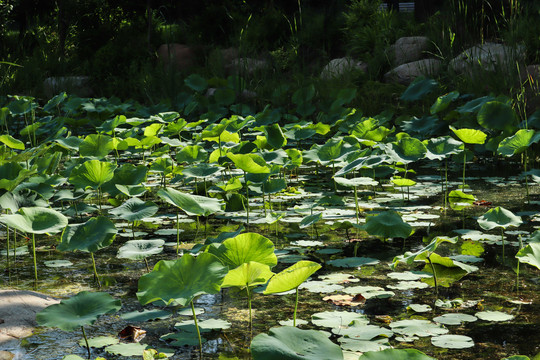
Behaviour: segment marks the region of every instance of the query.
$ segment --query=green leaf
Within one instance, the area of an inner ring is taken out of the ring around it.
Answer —
[[[540,139],[540,133],[533,130],[520,129],[512,136],[506,138],[499,143],[497,151],[498,154],[506,156],[511,156],[522,153],[529,148],[532,144],[537,143]]]
[[[208,86],[207,82],[204,78],[197,74],[192,74],[183,80],[186,86],[195,91],[200,93],[205,90]]]
[[[411,337],[411,336],[428,337],[426,336],[442,335],[448,333],[448,329],[442,327],[427,320],[412,319],[410,320],[401,320],[393,322],[390,325],[391,329],[396,333],[397,333]]]
[[[460,95],[458,91],[453,91],[449,93],[438,97],[434,104],[431,106],[430,111],[431,114],[435,114],[440,112],[446,109],[450,104],[452,102],[457,99]]]
[[[141,220],[148,217],[152,217],[158,210],[158,206],[154,202],[150,201],[145,202],[137,198],[130,198],[120,206],[109,211],[110,213],[130,222]]]
[[[256,154],[234,154],[229,152],[227,155],[234,163],[237,168],[242,170],[248,173],[257,174],[266,173],[270,173],[270,169],[267,165],[266,161],[260,156]]]
[[[271,268],[277,264],[277,258],[274,252],[274,244],[268,238],[256,233],[246,233],[238,235],[233,238],[226,239],[218,248],[210,247],[209,251],[218,257],[223,263],[231,269],[235,269],[242,264],[252,261],[267,265]]]
[[[148,257],[162,252],[165,241],[161,239],[146,239],[142,240],[130,240],[120,247],[118,251],[117,258],[126,258],[134,260],[141,260]]]
[[[174,302],[181,306],[185,306],[193,300],[197,296],[205,294],[216,294],[221,288],[222,282],[228,271],[227,267],[223,265],[217,257],[209,253],[202,253],[196,258],[189,254],[184,254],[179,260],[162,260],[157,263],[151,273],[143,275],[139,280],[137,296],[141,304],[145,305],[154,301],[161,300],[168,305]]]
[[[317,213],[306,216],[302,219],[298,227],[302,229],[307,227],[313,225],[322,219],[322,213]]]
[[[263,294],[271,294],[289,291],[298,287],[314,273],[321,268],[320,264],[310,261],[302,260],[274,275],[270,280]]]
[[[170,318],[172,315],[172,313],[166,310],[158,309],[153,309],[149,310],[138,311],[136,310],[131,312],[125,313],[120,316],[122,319],[128,322],[144,322],[154,320],[162,320]],[[189,312],[191,316],[191,308],[189,308]]]
[[[263,264],[251,261],[242,264],[238,267],[228,272],[223,282],[222,287],[237,287],[242,289],[264,284],[272,277],[273,273],[268,265]]]
[[[486,140],[487,136],[488,135],[480,130],[474,129],[462,128],[464,129],[456,129],[451,126],[449,127],[459,139],[465,143],[470,144],[484,144]]]
[[[475,316],[482,320],[487,321],[501,322],[505,321],[509,321],[515,318],[514,317],[514,316],[503,312],[497,311],[483,311],[475,313]]]
[[[218,199],[195,195],[187,194],[171,188],[165,188],[158,191],[157,195],[167,202],[181,209],[189,215],[202,216],[207,216],[215,213],[221,211],[223,207],[222,202]]]
[[[397,142],[387,143],[384,149],[386,153],[392,160],[396,162],[400,162],[406,164],[423,159],[427,151],[426,146],[419,140],[415,138],[411,137],[404,137]]]
[[[381,351],[370,351],[363,354],[358,360],[387,360],[391,359],[394,360],[437,360],[428,356],[422,352],[418,350],[414,349],[386,349]]]
[[[79,145],[79,150],[81,157],[85,157],[92,158],[101,159],[105,157],[114,150],[113,141],[111,137],[106,135],[100,134],[89,134]]]
[[[64,215],[57,211],[52,209],[41,207],[22,207],[17,214],[3,215],[0,216],[0,222],[15,229],[26,233],[39,234],[53,234],[62,231],[68,224],[68,220]]]
[[[344,258],[334,259],[327,262],[330,265],[338,267],[356,267],[368,265],[375,265],[380,262],[378,259],[362,257],[346,257]]]
[[[190,164],[196,162],[204,161],[208,158],[208,154],[203,147],[196,145],[189,145],[182,148],[176,155],[176,159],[178,163],[186,163]]]
[[[286,326],[270,329],[269,334],[259,334],[253,340],[250,347],[252,355],[254,360],[274,360],[278,359],[283,360],[343,360],[343,353],[339,346],[335,344],[322,333],[315,330],[302,330],[295,327]]]
[[[510,226],[517,227],[523,223],[521,217],[515,215],[510,211],[501,207],[497,207],[489,210],[477,219],[478,223],[482,229],[487,230],[493,229],[497,227],[501,227],[505,229]]]
[[[69,182],[76,187],[85,189],[86,187],[90,187],[96,189],[100,187],[113,178],[116,167],[114,164],[97,160],[88,160],[73,169],[69,177]]]
[[[449,136],[442,136],[444,137],[433,138],[428,140],[426,144],[427,152],[426,157],[431,160],[441,160],[451,155],[460,153],[463,149],[463,143],[456,140]]]
[[[273,124],[262,127],[267,139],[267,143],[274,149],[279,149],[286,145],[287,141],[279,124]]]
[[[487,129],[494,130],[512,131],[517,125],[517,117],[512,107],[508,104],[497,101],[491,101],[485,103],[481,108],[477,115],[477,120],[480,125]]]
[[[41,326],[55,327],[65,331],[71,331],[76,330],[85,325],[91,325],[102,315],[117,312],[121,307],[121,300],[115,300],[109,293],[83,291],[72,297],[61,301],[60,303],[49,306],[36,314],[36,321]]]
[[[99,348],[119,343],[119,339],[115,337],[109,336],[97,336],[99,337],[89,338],[88,341],[88,345],[91,347],[95,348]],[[86,347],[86,343],[84,338],[79,341],[79,345],[83,347]]]
[[[347,311],[326,311],[322,312],[316,313],[312,315],[312,323],[318,326],[324,327],[335,328],[345,328],[349,326],[360,326],[369,324],[369,319],[364,315],[359,313]]]
[[[58,250],[63,251],[73,251],[78,250],[93,253],[100,249],[107,247],[112,244],[117,234],[117,230],[112,221],[103,215],[89,219],[85,224],[72,225],[68,226],[62,235],[62,241],[57,247]]]
[[[537,268],[540,269],[540,242],[532,242],[523,248],[517,253],[515,257],[519,260],[519,262],[528,264]]]
[[[103,350],[111,354],[125,356],[127,357],[132,356],[142,356],[144,350],[148,348],[148,345],[135,342],[136,343],[121,343],[108,346]]]
[[[432,79],[427,79],[420,77],[413,81],[409,86],[403,93],[400,98],[401,100],[408,101],[414,101],[422,99],[425,96],[431,93],[437,89],[439,85],[438,82]]]
[[[0,142],[1,142],[7,146],[12,149],[20,150],[24,150],[25,148],[24,143],[21,141],[9,135],[3,134],[5,135],[0,135]]]
[[[403,221],[400,215],[394,211],[386,211],[380,213],[377,215],[367,217],[366,222],[363,228],[368,234],[381,237],[385,239],[393,237],[408,238],[412,232],[412,226]]]

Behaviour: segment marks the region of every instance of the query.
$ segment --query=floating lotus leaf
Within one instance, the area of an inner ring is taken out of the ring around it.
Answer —
[[[540,242],[534,242],[529,244],[520,250],[516,255],[516,258],[520,261],[518,262],[526,263],[539,269],[540,269]]]
[[[137,198],[130,198],[120,206],[109,211],[111,213],[121,218],[130,222],[141,220],[148,217],[152,217],[158,210],[158,206],[154,202],[150,201],[144,201]]]
[[[483,311],[475,313],[475,316],[482,320],[498,322],[507,321],[514,319],[514,316],[498,311]]]
[[[330,340],[321,332],[314,330],[302,330],[295,327],[286,326],[270,329],[269,334],[259,334],[253,340],[250,347],[252,355],[254,360],[274,360],[278,359],[283,360],[343,360],[343,354],[341,348]]]
[[[401,281],[394,285],[387,285],[387,288],[395,290],[406,290],[421,289],[429,287],[429,285],[423,282],[417,281]]]
[[[374,339],[378,337],[383,337],[388,338],[392,337],[394,333],[390,330],[385,328],[373,325],[365,325],[361,326],[352,326],[338,331],[340,335],[346,336],[352,339],[369,341]]]
[[[474,343],[473,339],[467,336],[459,335],[444,335],[432,337],[431,341],[432,345],[443,348],[456,349],[463,349],[473,347]]]
[[[175,302],[181,306],[185,306],[189,303],[197,296],[204,294],[216,294],[221,288],[221,284],[228,270],[214,255],[207,253],[202,253],[196,259],[190,254],[184,254],[179,260],[162,260],[157,263],[151,273],[143,275],[139,280],[137,296],[141,304],[147,304],[154,301],[161,300],[168,304]]]
[[[441,324],[448,325],[459,325],[463,323],[464,322],[473,322],[477,320],[477,317],[471,315],[459,313],[447,313],[449,314],[444,314],[440,316],[433,318],[433,321]]]
[[[99,337],[90,338],[88,339],[88,343],[89,347],[97,348],[101,348],[107,346],[119,343],[120,340],[116,337],[108,336],[97,336]],[[86,347],[86,343],[84,339],[82,339],[78,342],[80,346]]]
[[[171,317],[172,313],[166,310],[158,309],[152,309],[148,310],[138,311],[133,311],[125,313],[120,316],[121,318],[128,322],[143,322],[153,320],[163,320]],[[191,309],[189,309],[189,315],[192,315]]]
[[[356,267],[370,265],[374,265],[379,264],[380,260],[372,258],[360,257],[347,257],[345,258],[335,259],[327,262],[327,264],[338,267]]]
[[[109,353],[114,355],[127,356],[125,357],[132,356],[141,356],[144,350],[150,346],[148,345],[135,342],[133,343],[120,343],[108,346],[104,350]]]
[[[369,324],[369,319],[364,315],[359,313],[346,311],[326,311],[313,314],[311,319],[312,323],[318,326],[324,327],[335,328],[346,328],[350,326],[361,326]]]
[[[196,332],[193,325],[193,331],[188,332],[184,331],[177,333],[172,333],[166,334],[160,337],[160,340],[166,341],[169,346],[183,347],[184,346],[194,346],[199,344],[199,340]],[[205,342],[208,340],[202,336],[201,342]]]
[[[418,312],[420,313],[432,311],[432,307],[428,305],[424,304],[410,304],[408,307],[408,309],[410,309],[414,311],[414,312]]]
[[[115,300],[109,293],[83,291],[72,297],[61,301],[60,303],[49,306],[36,314],[36,321],[41,326],[55,327],[65,331],[72,331],[78,329],[82,326],[92,324],[102,315],[117,312],[121,307],[121,300]]]
[[[390,324],[391,329],[396,333],[408,336],[413,336],[415,335],[421,337],[440,335],[448,333],[448,329],[442,327],[427,320],[411,319],[413,320],[402,320],[394,322]]]
[[[380,287],[372,286],[355,286],[351,287],[346,287],[343,291],[349,294],[354,294],[352,295],[360,294],[367,300],[373,298],[388,298],[392,297],[396,294],[391,291],[387,291]]]
[[[499,227],[506,228],[511,226],[516,227],[522,224],[522,220],[521,217],[515,215],[510,211],[504,208],[500,207],[496,207],[487,211],[487,212],[477,219],[478,223],[482,229],[486,230],[490,230]]]
[[[221,319],[207,319],[202,321],[198,321],[198,325],[201,331],[221,330],[228,329],[233,325],[229,322]],[[195,327],[194,329],[195,324],[193,320],[185,320],[174,325],[177,329],[186,331],[195,332]]]
[[[295,264],[283,270],[271,278],[263,294],[270,294],[288,291],[296,288],[309,278],[311,275],[321,268],[320,264],[310,261],[300,261]]]
[[[64,260],[58,259],[60,260],[54,260],[44,261],[45,266],[53,268],[65,267],[69,267],[73,265],[74,264],[70,261],[68,260]]]
[[[299,287],[299,289],[305,289],[310,292],[317,293],[330,293],[343,290],[343,286],[338,284],[333,284],[323,281],[309,281],[302,283]]]
[[[387,349],[380,351],[372,351],[364,353],[358,360],[386,360],[390,359],[395,360],[436,360],[433,358],[428,356],[422,352],[418,350],[414,349]]]

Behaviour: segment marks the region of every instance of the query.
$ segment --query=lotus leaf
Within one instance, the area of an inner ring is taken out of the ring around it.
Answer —
[[[88,345],[91,347],[95,348],[99,348],[119,343],[120,340],[116,337],[108,336],[97,336],[99,337],[89,338],[88,341]],[[79,344],[81,346],[86,346],[86,343],[84,339],[80,339]]]
[[[106,135],[100,134],[89,134],[79,145],[79,150],[81,157],[93,158],[100,159],[105,158],[114,149],[113,144],[112,138]]]
[[[364,229],[368,234],[381,237],[385,239],[396,237],[406,238],[410,236],[412,232],[412,227],[402,220],[401,216],[395,211],[387,211],[379,213],[378,215],[368,217],[364,226]]]
[[[473,347],[474,343],[473,339],[467,336],[459,335],[443,335],[439,336],[432,337],[431,341],[432,345],[443,348],[456,349],[461,349]]]
[[[126,321],[131,322],[143,322],[151,320],[162,320],[170,318],[172,315],[172,313],[166,310],[158,309],[150,309],[152,310],[134,311],[122,314],[120,317]],[[189,309],[190,314],[191,316],[191,309]]]
[[[358,352],[380,351],[391,348],[386,338],[369,341],[370,340],[361,340],[345,337],[340,337],[338,340],[340,344],[342,349],[347,350]]]
[[[500,207],[495,208],[491,209],[484,214],[478,218],[478,223],[482,229],[486,230],[490,230],[499,227],[506,228],[511,226],[516,227],[522,224],[522,220],[521,217],[515,215],[510,211],[504,208]]]
[[[161,239],[150,239],[146,240],[129,240],[123,245],[119,248],[117,258],[126,258],[134,260],[141,260],[145,258],[162,252],[165,241]]]
[[[350,326],[363,326],[369,324],[369,319],[364,315],[355,312],[343,311],[326,311],[322,312],[316,313],[312,315],[312,323],[318,326],[324,327],[335,328],[346,328]]]
[[[497,311],[483,311],[475,313],[475,316],[482,320],[498,322],[507,321],[514,319],[514,316],[503,312]]]
[[[267,283],[273,274],[269,266],[257,262],[251,261],[243,264],[228,272],[223,282],[222,287],[238,287],[242,289]]]
[[[394,322],[390,324],[391,329],[396,333],[402,334],[408,336],[413,336],[415,335],[421,337],[440,335],[448,333],[448,330],[442,327],[427,320],[411,319],[413,320],[401,320]]]
[[[242,264],[252,261],[267,265],[271,268],[277,264],[277,258],[274,252],[274,245],[268,238],[256,233],[244,233],[228,239],[224,240],[222,244],[216,248],[210,248],[209,251],[220,259],[223,263],[231,269],[235,269]]]
[[[137,296],[142,305],[158,300],[162,300],[167,304],[174,302],[181,306],[185,306],[191,302],[195,297],[204,294],[214,294],[220,291],[222,282],[228,271],[227,267],[222,264],[216,256],[208,253],[202,253],[196,258],[189,254],[184,254],[179,260],[162,260],[157,263],[151,273],[143,275],[139,280]]]
[[[473,322],[477,320],[478,319],[474,316],[466,314],[458,313],[451,313],[447,314],[444,314],[440,316],[433,318],[433,321],[439,323],[446,325],[459,325],[463,323],[464,322]]]
[[[114,170],[116,169],[116,165],[110,163],[97,160],[88,160],[73,169],[69,177],[69,182],[76,187],[86,189],[84,188],[90,187],[94,189],[100,188],[104,184],[112,179],[114,175]]]
[[[57,249],[61,251],[73,251],[78,250],[93,253],[112,244],[117,234],[117,230],[112,221],[103,215],[89,219],[85,224],[73,225],[68,226],[62,235],[62,240]]]
[[[385,360],[389,359],[396,360],[435,360],[435,359],[426,355],[422,352],[418,350],[414,349],[386,349],[381,351],[372,351],[364,353],[358,360]]]
[[[143,201],[137,198],[130,198],[120,206],[116,208],[109,211],[110,213],[130,222],[141,220],[148,217],[152,217],[158,210],[158,206],[154,202],[150,201]]]
[[[107,346],[104,350],[109,353],[115,355],[119,355],[128,357],[129,356],[141,356],[144,350],[148,348],[149,346],[145,344],[135,342],[133,343],[120,343],[112,345]]]
[[[164,200],[173,205],[185,211],[188,215],[205,216],[213,214],[222,210],[222,204],[220,200],[213,198],[195,195],[187,194],[171,188],[167,188],[163,189],[160,189],[157,194]]]
[[[484,144],[486,140],[487,136],[488,135],[480,130],[474,129],[465,128],[461,129],[456,129],[450,126],[450,128],[459,139],[465,143],[470,144]]]
[[[403,93],[400,98],[401,100],[408,101],[414,101],[422,99],[426,95],[431,93],[436,90],[440,86],[436,80],[423,78],[424,77],[419,77],[409,85],[409,86]]]
[[[372,258],[360,257],[348,257],[344,258],[336,259],[326,262],[330,265],[338,267],[357,267],[369,265],[374,265],[379,264],[380,260]]]
[[[295,264],[283,270],[272,277],[269,282],[263,294],[270,294],[288,291],[296,288],[309,278],[311,275],[321,268],[320,264],[310,261],[300,261]]]
[[[523,248],[516,254],[516,258],[522,263],[526,263],[539,269],[540,269],[540,242],[534,242],[529,244]]]
[[[44,326],[55,327],[65,331],[72,331],[86,325],[91,325],[102,315],[117,312],[121,307],[121,301],[115,299],[107,293],[83,291],[72,297],[61,301],[60,303],[49,306],[36,314],[36,320],[39,325]]]
[[[14,214],[0,216],[0,222],[11,227],[23,232],[34,234],[53,234],[62,231],[68,223],[68,219],[64,215],[57,211],[49,208],[39,207],[24,207],[19,209],[18,213]]]
[[[343,353],[339,346],[330,341],[323,333],[315,330],[302,330],[295,327],[284,326],[286,327],[271,328],[269,334],[259,334],[253,340],[250,347],[252,355],[254,360],[273,360],[277,359],[284,360],[343,360]]]
[[[530,147],[531,145],[540,141],[540,133],[533,130],[521,129],[511,136],[506,138],[500,142],[497,149],[497,153],[501,155],[507,156],[511,156],[522,153]]]

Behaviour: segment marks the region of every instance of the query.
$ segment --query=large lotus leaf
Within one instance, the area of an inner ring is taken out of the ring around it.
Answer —
[[[309,215],[308,215],[301,220],[299,224],[299,228],[302,229],[310,226],[313,225],[322,219],[322,213],[317,213]]]
[[[537,143],[540,139],[540,133],[533,130],[520,129],[512,136],[506,138],[499,143],[497,151],[498,154],[506,156],[512,156],[523,152],[529,148],[533,143]]]
[[[208,82],[201,76],[197,74],[192,74],[187,77],[184,80],[185,85],[189,87],[191,89],[197,92],[202,93],[208,86]]]
[[[430,111],[431,114],[435,114],[444,110],[450,105],[450,103],[457,99],[459,96],[459,92],[457,91],[453,91],[449,93],[438,97],[434,104],[431,106]]]
[[[477,113],[482,107],[485,103],[495,100],[495,98],[491,96],[485,96],[483,97],[482,97],[471,100],[465,104],[457,108],[456,111],[460,113]]]
[[[340,157],[343,153],[344,141],[340,138],[332,138],[325,143],[325,144],[318,148],[317,154],[320,161],[325,162],[335,160]]]
[[[100,134],[89,134],[79,145],[79,150],[81,157],[94,158],[105,158],[108,154],[114,150],[113,141],[111,137],[106,135]]]
[[[225,240],[218,248],[210,247],[209,251],[218,257],[223,263],[231,269],[235,269],[242,264],[252,261],[267,265],[271,268],[277,264],[277,258],[274,252],[274,245],[268,238],[256,233],[245,233]]]
[[[181,306],[185,306],[189,303],[197,296],[205,294],[214,294],[220,291],[222,282],[228,272],[228,268],[222,264],[217,257],[209,253],[202,253],[195,258],[190,254],[184,254],[180,259],[174,260],[162,260],[157,263],[152,271],[148,274],[143,275],[139,280],[137,296],[141,304],[145,305],[154,301],[161,300],[168,304],[174,302]]]
[[[271,278],[274,273],[271,271],[269,266],[257,262],[251,261],[243,264],[228,272],[223,282],[222,287],[238,287],[242,289],[249,287],[265,284]]]
[[[426,157],[431,160],[441,160],[451,155],[460,153],[463,149],[463,143],[456,140],[449,136],[441,136],[443,137],[433,138],[427,141],[426,146],[427,150]]]
[[[424,262],[427,256],[431,256],[439,245],[444,242],[449,242],[453,244],[457,243],[458,237],[451,238],[443,237],[435,237],[429,244],[422,248],[414,252],[406,252],[405,254],[397,256],[393,259],[393,267],[395,267],[398,262],[404,262],[410,265],[415,261],[419,260]]]
[[[478,223],[482,229],[486,230],[490,230],[499,227],[506,228],[511,226],[516,227],[522,224],[523,222],[520,216],[515,215],[510,211],[504,208],[500,207],[495,208],[491,209],[478,218]]]
[[[23,232],[37,234],[51,234],[61,232],[68,224],[68,220],[64,215],[57,211],[52,209],[41,207],[22,207],[17,214],[3,215],[0,216],[0,222],[11,227]]]
[[[106,192],[113,196],[119,194],[119,191],[116,185],[140,185],[145,179],[147,175],[148,169],[145,165],[141,165],[135,166],[131,164],[125,164],[115,170],[113,178],[102,186],[102,191]]]
[[[190,145],[182,148],[176,155],[176,159],[178,163],[186,163],[190,164],[195,162],[204,161],[208,158],[208,153],[204,149],[204,148],[198,145]]]
[[[465,143],[470,144],[484,144],[486,140],[487,136],[488,135],[480,130],[474,129],[464,128],[460,129],[456,129],[451,126],[449,127],[459,139]]]
[[[271,278],[263,294],[271,294],[289,291],[296,288],[306,280],[314,273],[321,268],[320,264],[310,261],[302,260],[283,270]]]
[[[381,237],[385,239],[396,237],[406,238],[410,236],[412,232],[412,226],[406,223],[396,211],[386,211],[380,213],[377,215],[368,217],[364,226],[364,229],[368,234]]]
[[[131,198],[118,207],[109,211],[111,213],[121,218],[130,222],[141,220],[145,218],[153,216],[158,210],[158,206],[154,202],[150,201],[143,201],[138,198]]]
[[[54,327],[67,331],[73,331],[85,325],[91,325],[102,315],[118,311],[121,307],[121,300],[115,300],[109,293],[83,291],[72,297],[61,301],[60,303],[49,306],[36,314],[36,320],[39,325],[43,326]]]
[[[534,242],[529,244],[523,248],[516,254],[516,258],[522,263],[526,263],[540,269],[540,242]]]
[[[36,172],[35,170],[24,169],[22,166],[15,162],[6,162],[0,166],[0,189],[5,189],[8,191],[12,191],[21,183]]]
[[[267,165],[266,161],[259,155],[255,154],[234,154],[229,152],[227,155],[234,163],[237,168],[242,170],[247,173],[257,174],[270,173],[270,169]]]
[[[71,173],[69,177],[69,182],[75,186],[75,187],[82,188],[90,187],[96,189],[113,178],[116,165],[108,162],[104,162],[97,160],[89,160],[72,169]]]
[[[162,252],[165,241],[161,239],[150,239],[146,240],[131,240],[126,242],[123,246],[119,248],[117,256],[119,258],[126,258],[134,260],[141,260],[145,258]]]
[[[262,128],[266,136],[267,142],[271,147],[275,149],[279,149],[286,145],[287,141],[279,124],[273,124],[271,125],[267,125]]]
[[[480,125],[487,129],[496,130],[511,130],[517,126],[517,118],[515,113],[511,106],[508,104],[497,101],[492,101],[484,103],[477,115],[477,120]]]
[[[421,77],[419,77],[412,83],[409,86],[403,93],[400,98],[401,100],[408,101],[414,101],[422,99],[425,96],[429,94],[437,89],[439,85],[437,81],[432,79],[428,79]]]
[[[372,351],[364,353],[358,360],[390,360],[388,359],[397,360],[436,360],[433,358],[428,356],[422,352],[418,350],[414,349],[386,349],[381,351]]]
[[[349,187],[368,186],[374,186],[378,185],[378,182],[369,177],[359,177],[348,179],[349,178],[338,177],[334,177],[335,182],[340,185],[343,186]]]
[[[411,337],[415,335],[417,336],[424,337],[438,335],[442,335],[448,333],[448,329],[442,327],[427,320],[412,319],[408,320],[402,320],[394,322],[390,324],[391,329],[396,333]]]
[[[270,329],[269,334],[259,334],[253,340],[250,347],[252,355],[254,360],[331,360],[343,360],[343,354],[341,348],[330,340],[321,332],[314,330],[304,330],[294,327],[287,326]]]
[[[108,247],[114,240],[117,234],[117,230],[113,222],[105,216],[100,216],[89,219],[86,223],[79,225],[74,225],[68,226],[62,235],[62,241],[57,247],[58,250],[63,251],[73,251],[78,250],[93,253],[102,248]]]
[[[178,207],[184,211],[189,215],[202,216],[206,216],[213,214],[222,210],[222,203],[219,199],[196,195],[187,194],[171,188],[166,188],[164,189],[160,189],[157,194],[164,200],[173,205]]]
[[[396,142],[386,144],[385,149],[386,154],[395,162],[400,162],[406,164],[422,159],[425,155],[427,151],[426,146],[419,140],[415,138],[411,137],[405,137]]]
[[[402,130],[407,133],[423,139],[427,138],[433,134],[440,133],[443,129],[447,128],[446,123],[437,117],[438,116],[425,116],[418,118],[414,116],[407,120],[403,121],[401,125]]]

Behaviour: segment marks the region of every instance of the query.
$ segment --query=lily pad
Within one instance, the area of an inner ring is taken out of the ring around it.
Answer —
[[[293,319],[289,319],[287,320],[283,320],[279,321],[279,324],[282,326],[293,326],[294,321]],[[298,326],[303,325],[307,325],[309,322],[305,320],[301,319],[296,319],[296,325]]]
[[[379,351],[391,348],[388,342],[388,339],[380,339],[371,341],[367,340],[359,340],[351,338],[346,337],[342,337],[338,339],[338,341],[343,349],[352,351],[365,352],[375,351]]]
[[[421,289],[429,287],[430,286],[426,283],[418,281],[399,281],[397,284],[393,285],[387,285],[387,288],[395,290],[406,290]]]
[[[442,335],[448,333],[448,329],[446,329],[438,325],[427,320],[411,319],[406,320],[402,320],[394,322],[390,324],[391,329],[396,333],[408,336],[414,336],[425,337],[429,336]]]
[[[144,350],[148,348],[148,345],[135,342],[136,343],[120,343],[108,346],[104,350],[111,354],[125,356],[141,356]]]
[[[367,352],[362,355],[358,360],[386,360],[390,359],[395,360],[436,360],[433,358],[428,356],[422,352],[418,350],[414,349],[387,349],[382,351],[374,352]]]
[[[357,267],[367,265],[375,265],[379,263],[380,262],[378,259],[362,257],[348,257],[344,258],[338,259],[328,261],[327,264],[337,267]]]
[[[424,304],[411,304],[407,307],[409,308],[415,312],[419,312],[420,313],[432,311],[432,307],[428,305]]]
[[[160,337],[160,340],[166,341],[168,345],[173,346],[181,347],[186,346],[194,346],[199,344],[199,340],[196,331],[193,325],[193,332],[187,332],[185,331],[177,333],[172,333],[166,334]],[[201,337],[201,342],[205,343],[208,339]]]
[[[137,311],[133,311],[126,313],[122,314],[120,317],[126,321],[131,322],[143,322],[151,320],[163,320],[168,318],[172,316],[172,313],[166,310],[158,309],[153,309],[149,310]],[[191,310],[190,308],[190,316],[191,314]]]
[[[431,341],[432,345],[443,348],[458,349],[463,349],[473,347],[474,343],[473,339],[467,336],[459,335],[444,335],[432,337]]]
[[[88,341],[88,345],[91,347],[95,348],[99,348],[119,343],[119,339],[117,337],[107,336],[97,336],[99,337],[89,338]],[[84,339],[79,340],[79,345],[85,347],[86,343]]]
[[[72,261],[59,259],[58,260],[54,260],[44,261],[45,266],[53,268],[64,267],[69,267],[73,265]]]
[[[390,330],[385,328],[373,325],[366,325],[362,326],[352,326],[345,329],[342,329],[339,331],[340,335],[346,336],[353,339],[369,341],[374,339],[378,337],[383,337],[388,338],[392,337],[394,333]]]
[[[317,293],[329,293],[337,291],[341,291],[343,288],[343,286],[338,284],[331,284],[327,282],[321,281],[307,281],[300,285],[298,289],[305,289],[310,292]]]
[[[500,322],[512,320],[514,316],[503,312],[497,311],[482,311],[476,313],[475,316],[482,320],[489,321]]]
[[[449,314],[444,314],[440,316],[433,318],[433,321],[441,324],[448,325],[459,325],[463,323],[464,322],[473,322],[477,320],[477,317],[471,315],[460,313],[447,313]]]
[[[208,319],[206,320],[196,322],[201,330],[202,331],[221,330],[228,329],[233,325],[229,322],[224,320],[218,319]],[[175,324],[175,327],[181,330],[195,332],[195,324],[193,320],[186,320]],[[189,330],[193,328],[193,331]]]
[[[354,322],[354,326],[366,325],[369,323],[369,319],[364,315],[358,313],[345,311],[326,311],[313,314],[311,319],[312,323],[318,326],[324,327],[335,328],[345,328],[350,326]]]

